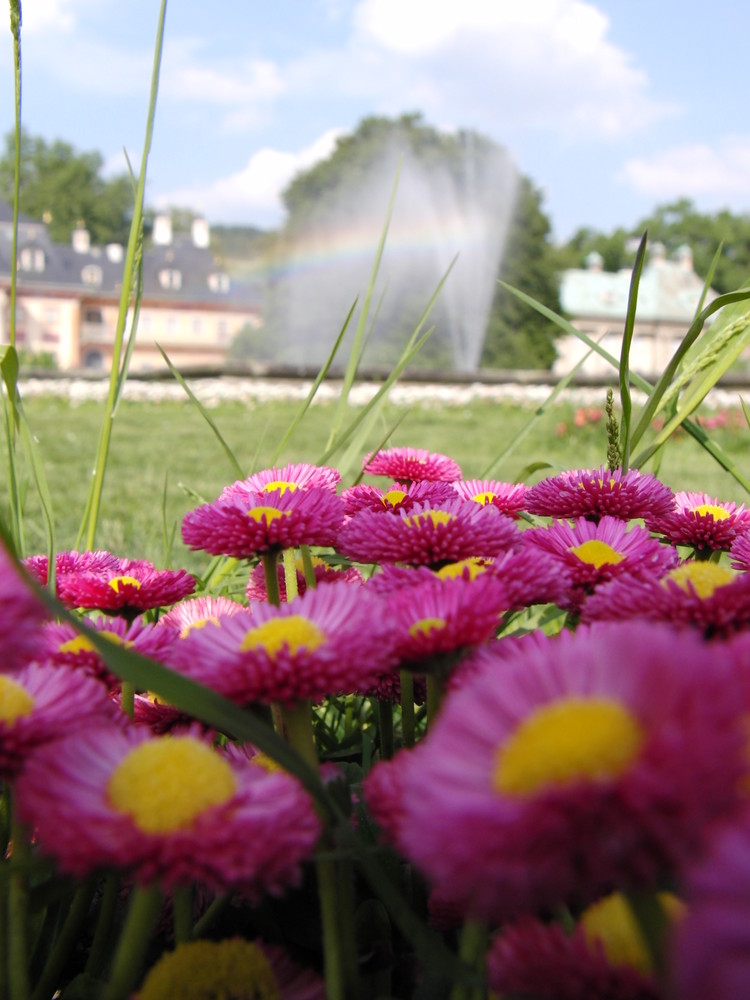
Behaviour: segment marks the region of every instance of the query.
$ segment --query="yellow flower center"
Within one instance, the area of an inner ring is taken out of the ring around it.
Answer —
[[[247,632],[240,646],[241,651],[263,649],[272,657],[286,647],[293,656],[303,649],[313,651],[325,642],[327,636],[317,625],[301,615],[294,614],[270,619]]]
[[[292,492],[298,489],[298,483],[290,481],[275,480],[277,481],[271,481],[263,486],[263,492],[272,492],[279,491],[282,495],[288,490]]]
[[[87,652],[96,652],[94,645],[88,637],[80,634],[75,637],[63,643],[58,647],[58,652],[65,653],[77,654]],[[133,642],[126,642],[118,634],[105,630],[101,630],[97,633],[99,637],[107,640],[115,645],[129,647]]]
[[[436,571],[436,575],[443,579],[449,579],[460,578],[467,574],[470,580],[474,580],[477,576],[486,571],[493,561],[479,557],[470,557],[453,563],[448,564]]]
[[[273,773],[285,771],[285,768],[273,758],[267,754],[259,751],[252,756],[249,761],[249,764],[263,768],[266,772]]]
[[[728,585],[735,579],[737,572],[731,568],[705,561],[683,563],[668,572],[662,580],[672,580],[689,594],[691,584],[699,598],[704,599],[711,597],[718,588]]]
[[[128,585],[133,587],[137,590],[141,588],[141,583],[135,578],[131,576],[123,575],[115,577],[108,581],[109,586],[116,594],[120,594],[120,588]]]
[[[649,951],[637,921],[625,897],[618,893],[613,893],[588,907],[579,919],[586,938],[590,944],[600,942],[609,961],[616,966],[628,966],[646,974],[654,971]],[[673,894],[662,892],[657,894],[658,902],[670,921],[678,919],[684,911],[684,904]]]
[[[416,638],[429,635],[432,631],[438,631],[445,628],[447,624],[445,620],[437,617],[427,617],[413,623],[409,628],[409,633],[411,637]]]
[[[403,502],[406,498],[408,494],[405,492],[400,490],[392,489],[383,494],[381,498],[381,502],[385,506],[395,507],[399,503]]]
[[[417,527],[427,522],[432,523],[433,526],[444,525],[448,524],[456,520],[456,515],[452,513],[437,509],[431,509],[404,517],[404,522],[411,527]]]
[[[592,781],[616,777],[625,770],[639,752],[643,739],[642,728],[626,707],[615,701],[601,697],[569,697],[540,706],[526,718],[504,744],[498,748],[492,783],[497,791],[512,795],[526,795],[550,786],[567,784],[582,780]]]
[[[35,700],[22,685],[4,675],[0,675],[0,723],[13,724],[19,718],[29,715],[34,708]]]
[[[496,493],[489,491],[485,491],[477,494],[472,497],[473,501],[474,501],[481,505],[486,505],[490,503],[494,500]]]
[[[625,556],[606,543],[597,539],[589,539],[581,544],[570,548],[571,552],[583,562],[592,565],[597,569],[604,565],[611,564],[616,564],[624,560]]]
[[[183,639],[187,637],[192,630],[198,630],[204,628],[210,623],[220,625],[218,617],[212,615],[208,617],[200,619],[196,619],[186,624],[180,631],[180,638]]]
[[[132,749],[114,771],[106,785],[110,803],[117,811],[128,814],[142,831],[151,834],[164,834],[190,828],[195,820],[207,810],[230,800],[235,791],[236,783],[231,766],[208,746],[191,737],[183,736],[150,740]]]
[[[693,513],[699,516],[711,515],[714,520],[723,520],[730,517],[730,513],[726,508],[712,504],[703,504],[695,507],[691,508]]]
[[[247,515],[258,524],[264,522],[269,523],[282,517],[289,516],[291,512],[286,510],[280,510],[276,508],[267,506],[258,506],[247,511]]]
[[[219,1000],[224,997],[233,1000],[281,1000],[280,990],[269,961],[256,945],[239,937],[218,941],[200,940],[179,944],[174,951],[165,952],[147,975],[137,995],[137,1000],[174,1000],[177,996],[181,1000]]]

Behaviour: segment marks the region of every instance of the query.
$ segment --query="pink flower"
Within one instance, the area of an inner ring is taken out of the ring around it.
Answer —
[[[341,495],[344,502],[347,515],[353,515],[364,509],[368,509],[378,513],[391,513],[402,510],[408,510],[416,504],[425,504],[429,506],[439,506],[444,502],[455,497],[455,492],[451,483],[425,481],[394,483],[387,489],[381,489],[370,485],[362,484],[343,490]]]
[[[56,579],[67,573],[74,572],[105,572],[113,568],[117,568],[119,561],[118,557],[108,551],[103,550],[79,552],[72,550],[56,553],[55,560],[56,586],[60,588]],[[48,581],[48,559],[46,555],[34,555],[23,560],[23,564],[29,573],[35,577],[41,586],[46,586]]]
[[[661,575],[678,561],[676,551],[661,544],[639,525],[628,527],[627,522],[605,515],[597,523],[580,517],[572,523],[557,521],[548,526],[528,529],[523,535],[524,548],[529,555],[535,547],[551,555],[557,563],[560,575],[566,578],[567,584],[563,606],[578,609],[597,587],[609,580],[622,575],[633,577]]]
[[[225,596],[214,597],[209,594],[199,597],[183,601],[177,604],[159,620],[159,627],[166,629],[173,629],[183,637],[194,628],[203,627],[209,620],[218,623],[221,618],[239,613],[246,610],[244,605]]]
[[[447,697],[427,737],[417,747],[376,765],[365,782],[365,797],[378,823],[406,858],[420,868],[437,891],[456,902],[469,917],[495,921],[564,904],[580,906],[620,886],[648,888],[666,874],[678,872],[703,846],[708,826],[737,803],[739,777],[746,771],[742,708],[733,689],[731,664],[715,661],[707,646],[693,634],[654,626],[630,624],[577,630],[537,644],[519,646],[491,667],[489,651],[482,652],[488,665]]]
[[[264,553],[302,545],[329,546],[333,544],[344,516],[343,501],[328,489],[311,488],[297,491],[274,491],[261,495],[239,491],[187,513],[182,523],[182,536],[186,545],[193,550],[204,550],[210,554],[246,558]]]
[[[297,780],[287,773],[231,761],[196,735],[153,737],[144,727],[87,727],[33,753],[17,785],[18,808],[25,821],[35,828],[39,848],[57,861],[62,871],[77,877],[109,866],[130,872],[142,884],[157,880],[166,888],[197,880],[216,892],[234,888],[254,899],[264,892],[276,893],[299,880],[302,862],[311,855],[321,829],[312,801]]]
[[[195,579],[184,570],[158,570],[150,562],[143,560],[120,559],[116,566],[97,571],[84,570],[67,572],[58,579],[59,598],[70,607],[101,611],[111,615],[119,615],[132,619],[145,610],[171,605],[192,593],[195,586]]]
[[[385,517],[370,510],[362,510],[345,523],[340,532],[336,544],[337,550],[352,560],[363,563],[384,562],[398,562],[437,568],[446,563],[474,556],[494,556],[516,544],[519,533],[513,522],[492,506],[482,507],[457,499],[436,506],[416,505],[408,511],[401,511]]]
[[[42,631],[42,657],[52,665],[78,670],[101,679],[110,687],[119,686],[120,680],[111,671],[89,639],[68,622],[48,623]],[[173,634],[154,625],[145,623],[137,619],[129,623],[125,618],[110,617],[93,620],[83,619],[86,625],[114,644],[126,647],[144,656],[157,660],[162,660],[167,650],[174,640]]]
[[[526,484],[508,483],[495,480],[475,480],[461,480],[452,484],[456,492],[463,499],[484,505],[491,504],[497,507],[503,513],[515,518],[524,508],[525,495],[527,490]]]
[[[433,481],[452,482],[462,478],[460,466],[451,458],[440,453],[407,447],[396,447],[367,454],[363,461],[363,469],[366,474],[385,476],[400,482],[413,482],[425,480]]]
[[[750,995],[750,809],[746,804],[740,813],[717,830],[709,851],[688,873],[685,882],[686,914],[677,932],[672,953],[672,984],[674,995],[682,1000],[732,1000]]]
[[[273,467],[253,474],[224,488],[219,498],[223,500],[238,495],[254,494],[259,495],[274,492],[284,493],[288,491],[322,488],[334,493],[342,478],[339,471],[331,467],[314,465],[309,463],[289,464],[281,468]]]
[[[34,657],[38,652],[40,637],[40,625],[49,615],[42,601],[37,597],[23,573],[0,541],[0,648],[2,652],[0,659],[0,672],[11,671]]]
[[[673,492],[651,474],[645,474],[633,469],[623,472],[620,468],[610,471],[605,465],[597,469],[572,470],[544,480],[526,491],[525,508],[531,514],[560,518],[581,517],[596,521],[606,514],[625,520],[669,513],[672,508]]]
[[[729,550],[735,539],[745,534],[750,526],[750,511],[743,505],[737,505],[731,501],[721,502],[705,493],[680,491],[675,494],[673,511],[665,515],[646,514],[646,525],[649,529],[662,535],[675,545],[688,545],[699,551]]]
[[[746,532],[737,537],[732,544],[730,551],[731,565],[738,570],[746,571],[750,570],[750,533]]]
[[[641,619],[701,629],[707,638],[726,636],[750,626],[750,574],[740,573],[723,565],[707,561],[685,560],[658,577],[631,578],[622,576],[602,585],[585,603],[581,619],[588,622]]]
[[[220,626],[210,623],[200,630],[192,632],[173,649],[173,665],[178,671],[242,704],[279,701],[290,704],[307,698],[318,700],[330,694],[348,692],[367,684],[393,662],[391,634],[380,600],[361,587],[325,583],[278,607],[264,602],[255,604],[248,612],[223,619]]]
[[[82,677],[73,684],[67,673],[46,665],[32,663],[15,672],[0,674],[0,775],[5,781],[16,776],[31,751],[44,744],[57,740],[80,727],[84,728],[117,717],[105,688],[93,678]]]

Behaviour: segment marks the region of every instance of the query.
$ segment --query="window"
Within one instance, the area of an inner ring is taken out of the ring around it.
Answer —
[[[102,281],[102,270],[100,266],[96,264],[88,264],[81,270],[81,277],[84,284],[95,286],[101,285]]]
[[[172,289],[176,290],[181,288],[182,284],[182,279],[181,272],[175,269],[165,268],[160,271],[158,276],[161,287],[165,289]]]
[[[208,284],[211,291],[225,293],[229,291],[229,275],[225,273],[211,273],[208,277]]]
[[[45,258],[44,251],[39,248],[25,247],[21,251],[19,257],[19,269],[26,271],[43,272],[45,268]]]
[[[101,325],[103,322],[103,315],[101,309],[90,307],[85,309],[84,314],[84,323],[91,324]]]

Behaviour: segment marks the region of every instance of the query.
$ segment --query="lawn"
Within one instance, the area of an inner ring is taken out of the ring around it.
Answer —
[[[225,484],[236,478],[231,464],[203,416],[187,400],[183,403],[122,402],[116,416],[96,546],[121,554],[193,568],[206,557],[189,554],[180,543],[179,524],[184,513],[203,500],[213,499]],[[500,479],[533,482],[562,468],[596,467],[605,461],[607,443],[604,419],[577,426],[574,404],[559,404],[533,420],[533,407],[475,401],[466,406],[416,407],[407,412],[388,405],[368,435],[364,449],[376,448],[400,419],[388,443],[425,448],[449,454],[461,464],[466,479],[488,475]],[[42,397],[26,400],[27,416],[40,450],[53,498],[57,548],[74,546],[89,485],[103,407],[91,401],[75,405],[60,399]],[[211,410],[211,416],[245,473],[267,466],[300,404],[278,402],[254,407],[229,402]],[[747,500],[745,490],[687,435],[681,431],[668,445],[658,476],[674,489],[703,490],[722,499]],[[321,460],[336,411],[332,404],[318,404],[310,408],[277,462]],[[736,419],[710,433],[745,473],[750,473],[750,460],[744,463],[750,431]],[[45,549],[45,534],[33,485],[29,483],[26,507],[26,547],[28,553]],[[348,467],[344,467],[345,447],[326,462],[343,470],[345,484],[351,483],[358,471],[361,454],[349,455]],[[508,453],[497,462],[503,450],[515,442]],[[549,463],[532,471],[534,463]],[[171,553],[168,538],[175,533]],[[347,422],[360,411],[351,410]]]

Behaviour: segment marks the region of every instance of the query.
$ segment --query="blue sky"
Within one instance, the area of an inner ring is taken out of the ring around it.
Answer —
[[[563,241],[582,225],[601,230],[634,225],[657,205],[686,195],[705,211],[750,212],[750,115],[747,40],[750,35],[750,5],[724,0],[707,4],[684,0],[323,0],[223,0],[170,0],[155,137],[150,161],[147,200],[151,206],[184,205],[204,213],[213,222],[275,226],[284,218],[279,193],[296,171],[329,154],[337,135],[354,129],[365,115],[421,111],[428,123],[441,129],[476,128],[506,147],[519,168],[539,189],[556,238]],[[23,11],[23,122],[32,134],[67,140],[79,150],[99,150],[112,171],[124,170],[123,147],[137,164],[143,137],[158,0],[26,0]],[[0,126],[7,133],[13,123],[12,40],[7,29],[0,47],[0,73],[6,81]]]

